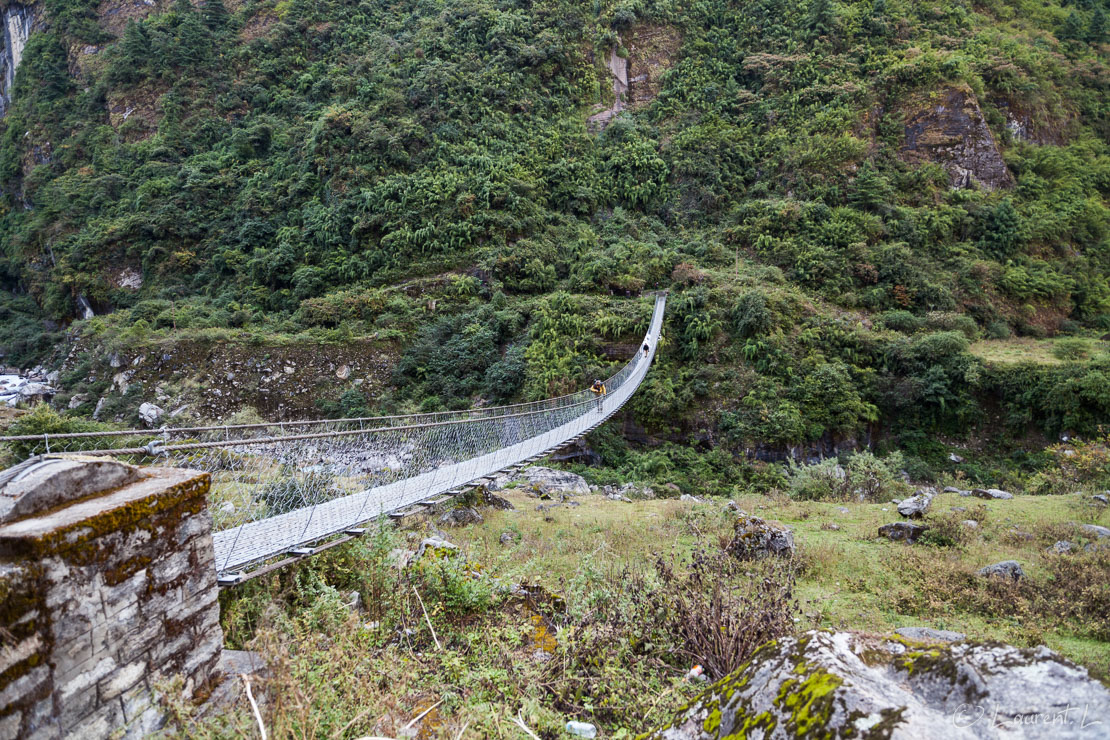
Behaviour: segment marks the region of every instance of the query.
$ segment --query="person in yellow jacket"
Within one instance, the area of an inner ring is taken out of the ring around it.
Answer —
[[[597,398],[598,410],[602,411],[602,401],[607,392],[606,386],[604,384],[600,379],[595,379],[589,390],[594,393]]]

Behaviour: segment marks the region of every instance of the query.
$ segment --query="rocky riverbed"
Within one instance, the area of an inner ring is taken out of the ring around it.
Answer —
[[[39,401],[47,401],[55,395],[56,391],[49,382],[45,373],[33,371],[22,373],[18,370],[13,368],[0,368],[0,405],[14,407],[20,403],[32,404]]]

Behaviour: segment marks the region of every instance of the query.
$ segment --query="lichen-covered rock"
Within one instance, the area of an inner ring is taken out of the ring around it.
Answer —
[[[979,570],[978,574],[984,576],[998,576],[1010,579],[1015,581],[1019,580],[1025,576],[1024,572],[1021,566],[1017,561],[1009,560],[985,566]]]
[[[571,472],[536,466],[532,466],[517,474],[510,476],[500,476],[489,486],[490,490],[501,490],[509,481],[523,478],[535,492],[548,494],[555,493],[590,494],[589,484],[580,476]]]
[[[928,509],[935,494],[935,490],[929,489],[921,489],[917,494],[898,503],[898,511],[903,516],[911,518],[921,518]]]
[[[446,526],[462,526],[472,524],[479,524],[483,522],[483,517],[475,509],[467,507],[460,507],[450,510],[439,517],[438,524]]]
[[[1091,737],[1092,725],[1082,726],[1079,715],[1088,707],[1088,722],[1102,719],[1089,714],[1110,705],[1110,692],[1081,669],[1044,647],[1022,649],[1002,644],[955,643],[924,645],[881,636],[815,631],[763,645],[743,668],[714,684],[676,715],[669,725],[644,735],[655,740],[717,740],[727,737],[793,738],[798,737],[915,738],[989,738],[1048,737],[1072,738]],[[1045,719],[1065,714],[1075,722],[1051,724]]]
[[[897,634],[909,640],[932,643],[939,642],[956,642],[966,640],[966,635],[962,633],[948,630],[940,630],[924,627],[904,627],[894,630]]]
[[[905,126],[905,141],[900,154],[903,160],[913,163],[925,161],[939,163],[948,173],[950,186],[954,188],[967,188],[974,182],[988,190],[1012,187],[1014,180],[1004,161],[973,92],[965,86],[956,86],[938,92],[925,99],[916,99],[908,102]]]
[[[138,412],[140,418],[143,424],[148,428],[154,427],[161,419],[165,413],[162,408],[152,403],[147,402],[140,405]]]
[[[894,522],[880,527],[878,531],[879,535],[894,541],[903,541],[912,544],[926,531],[927,526],[906,522]]]
[[[972,492],[974,496],[985,499],[1006,500],[1013,498],[1013,494],[1004,490],[991,488],[993,489],[974,489]]]
[[[755,516],[741,515],[735,522],[733,539],[727,547],[729,553],[741,560],[758,560],[772,555],[783,557],[793,555],[795,546],[792,530],[778,522],[765,520]]]

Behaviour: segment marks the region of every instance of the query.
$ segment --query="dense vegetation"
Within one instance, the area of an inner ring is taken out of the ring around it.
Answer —
[[[1106,2],[910,0],[627,1],[421,0],[174,1],[113,37],[94,2],[47,1],[50,26],[29,41],[1,132],[0,345],[15,364],[41,360],[82,301],[114,314],[77,324],[95,346],[225,328],[229,337],[304,333],[334,341],[370,335],[402,346],[388,396],[366,400],[354,389],[325,408],[340,413],[409,406],[429,409],[544,395],[576,387],[606,366],[605,344],[633,341],[647,319],[646,305],[624,299],[650,289],[671,288],[666,347],[632,410],[658,436],[771,452],[874,434],[895,435],[911,473],[927,477],[948,458],[936,435],[1094,433],[1110,416],[1110,358],[1063,344],[1060,365],[997,366],[968,352],[973,341],[1064,335],[1091,337],[1110,329],[1110,122]],[[976,102],[1000,147],[1012,184],[953,188],[942,164],[905,155],[906,120],[951,90]],[[678,32],[657,97],[593,134],[585,117],[610,98],[609,53],[637,58],[625,45],[660,28]],[[689,449],[676,445],[615,464],[647,471],[693,470]],[[727,482],[745,476],[726,458],[696,461]],[[142,274],[142,288],[121,287],[121,268]]]

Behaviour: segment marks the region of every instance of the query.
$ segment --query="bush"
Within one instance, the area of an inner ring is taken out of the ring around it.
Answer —
[[[741,295],[731,314],[732,324],[736,335],[741,338],[748,338],[763,335],[770,331],[774,325],[774,318],[764,295],[753,291]]]
[[[107,431],[115,429],[115,427],[93,421],[61,416],[47,404],[38,404],[30,412],[18,418],[5,432],[5,436],[15,436]],[[111,437],[90,437],[60,440],[50,445],[50,452],[72,452],[135,445],[135,438]],[[41,441],[9,442],[7,451],[14,462],[47,452],[45,444]]]
[[[1077,361],[1086,359],[1090,356],[1091,347],[1090,343],[1086,340],[1078,338],[1064,338],[1055,341],[1051,350],[1054,357],[1063,361]]]
[[[998,340],[1010,338],[1012,334],[1009,324],[1004,321],[993,321],[986,327],[986,338]]]
[[[881,501],[908,490],[908,486],[898,477],[904,462],[901,453],[895,452],[881,459],[867,450],[850,455],[842,467],[835,458],[828,458],[815,465],[808,466],[790,462],[790,496],[800,500],[842,500]]]

